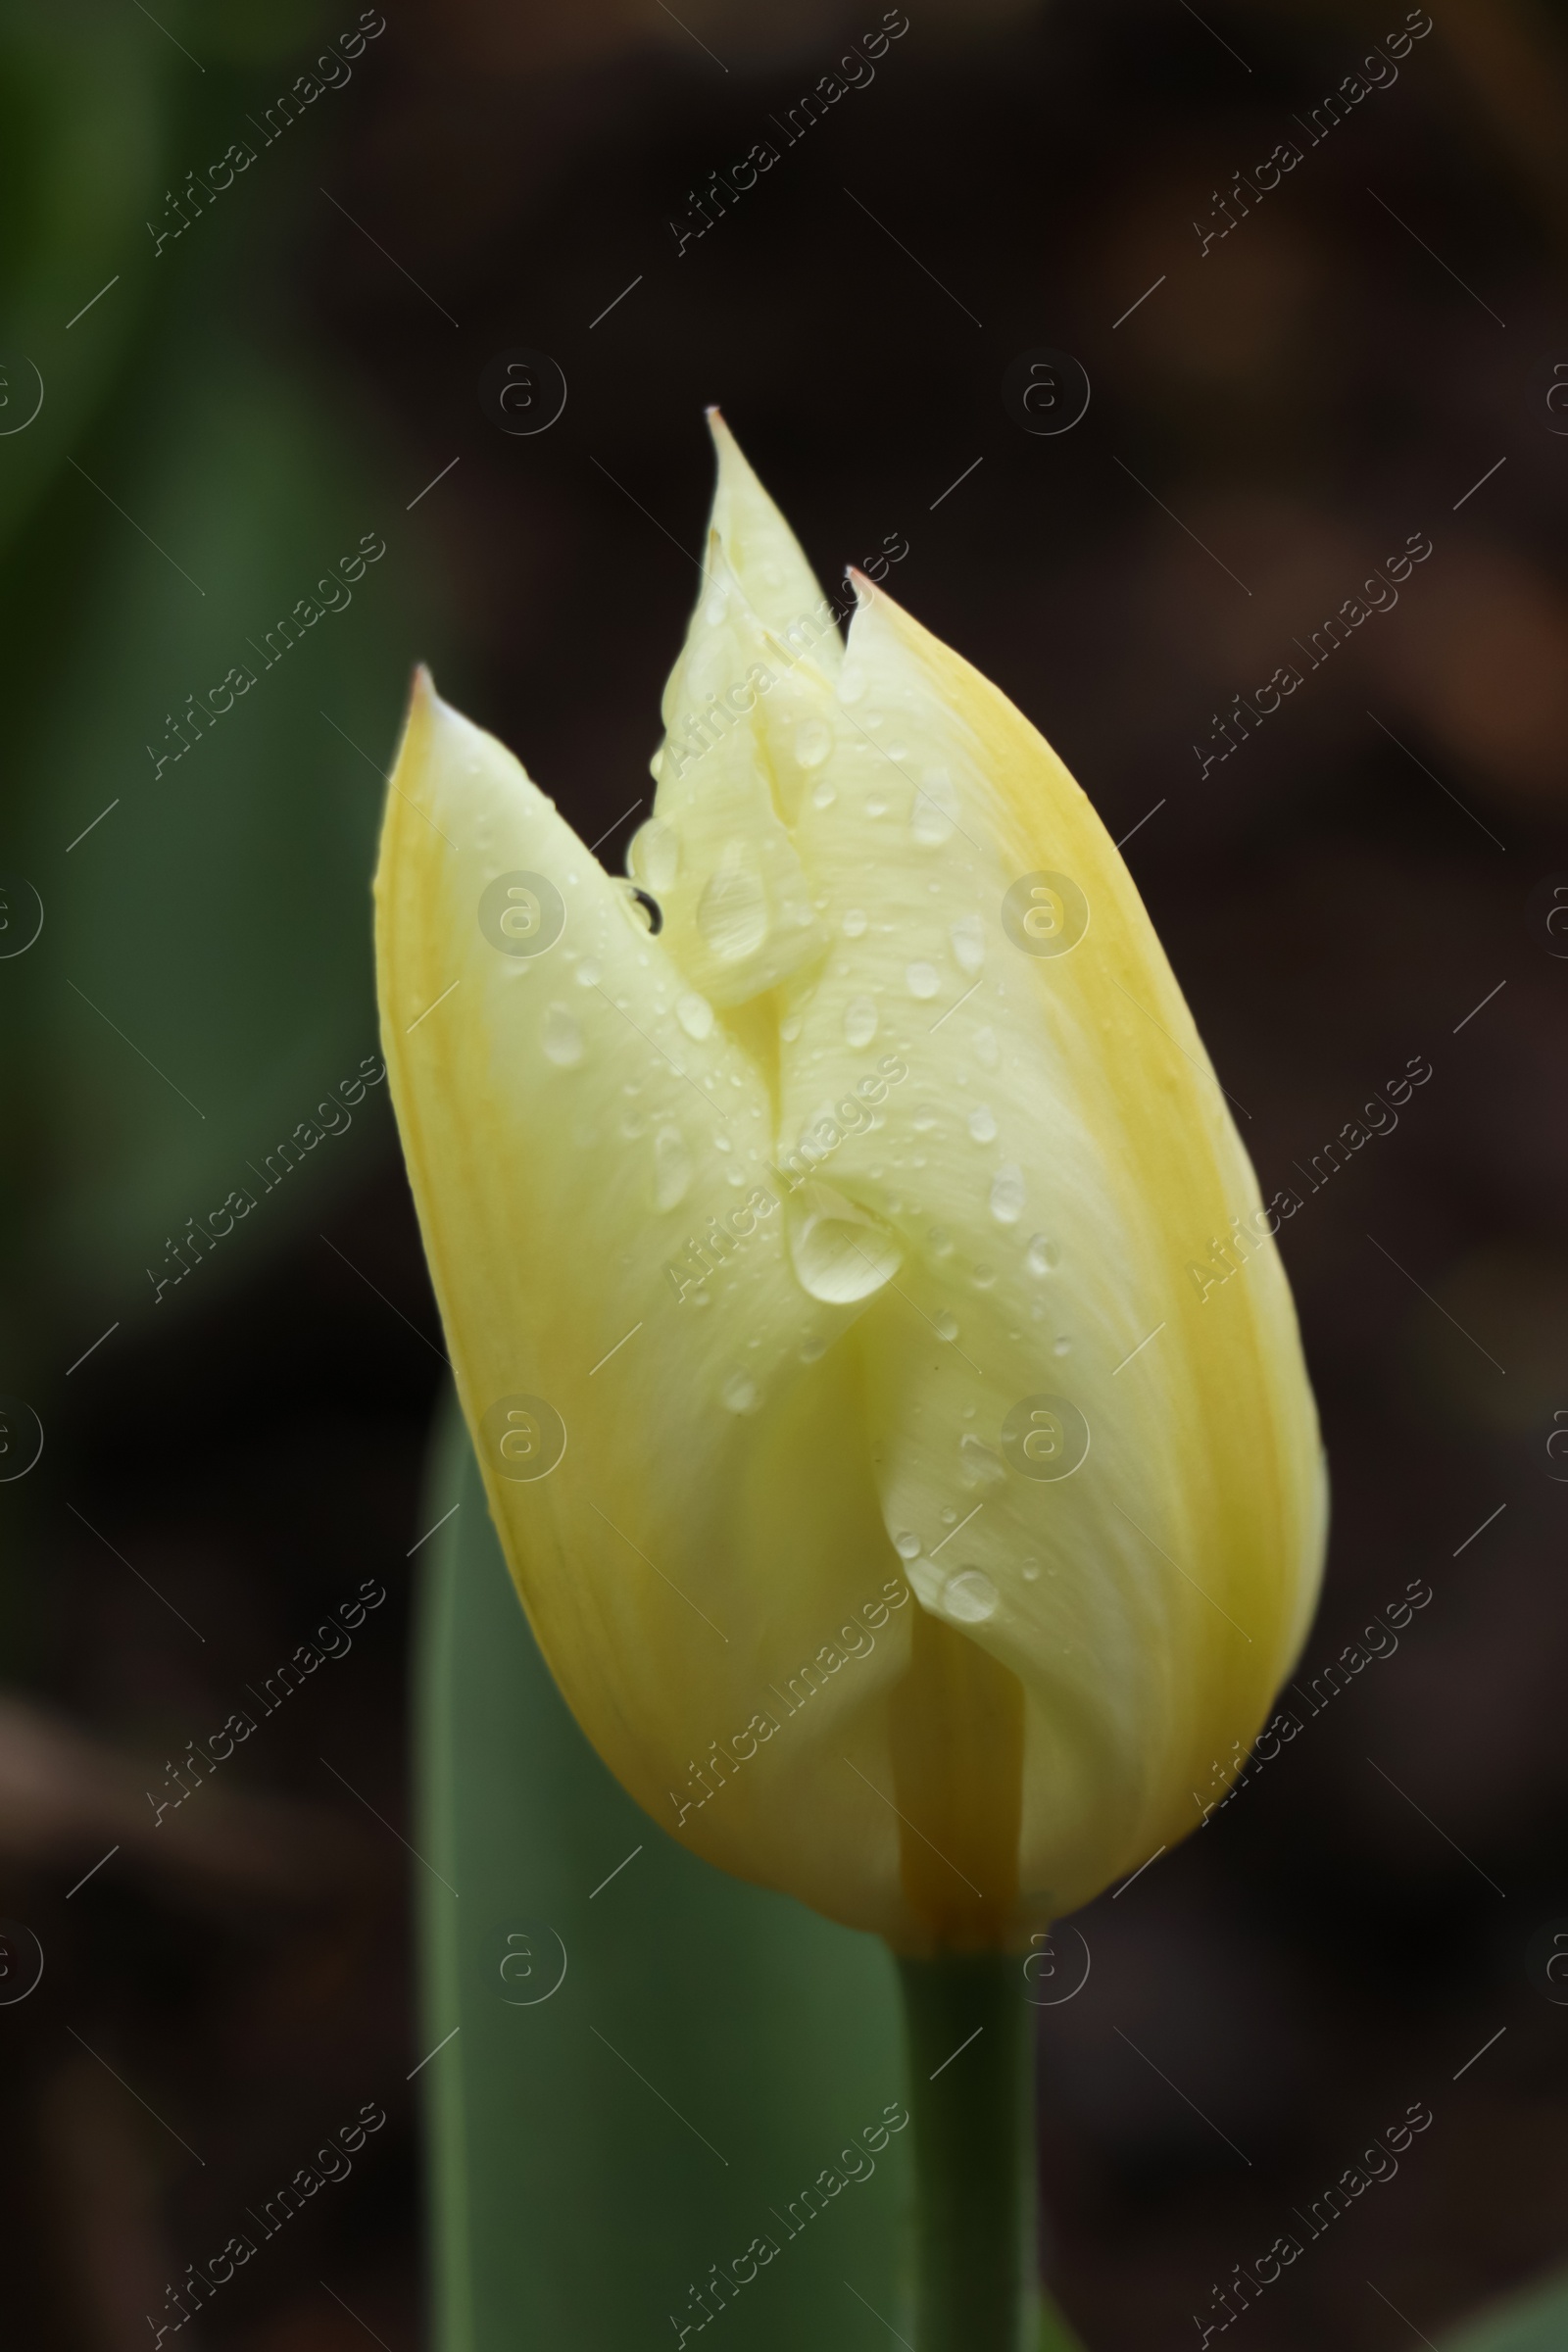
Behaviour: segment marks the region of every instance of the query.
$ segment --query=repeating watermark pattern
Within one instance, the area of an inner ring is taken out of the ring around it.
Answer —
[[[386,29],[386,19],[370,8],[362,12],[357,27],[339,35],[316,60],[315,71],[306,71],[263,112],[265,127],[249,115],[245,118],[261,137],[264,148],[274,143],[325,91],[342,89],[353,76],[349,60],[361,58],[368,42]],[[242,137],[232,140],[218,163],[208,166],[205,176],[188,170],[178,195],[167,190],[163,227],[147,220],[155,260],[160,257],[165,245],[181,237],[258,158],[258,151]]]
[[[1408,1629],[1415,1612],[1432,1603],[1435,1591],[1423,1578],[1408,1581],[1403,1598],[1392,1602],[1365,1627],[1360,1638],[1349,1642],[1311,1678],[1304,1690],[1298,1682],[1291,1685],[1307,1709],[1306,1721],[1316,1717],[1371,1664],[1391,1658],[1398,1649],[1398,1635]],[[1304,1728],[1304,1722],[1288,1708],[1279,1709],[1252,1743],[1250,1759],[1242,1770],[1244,1752],[1241,1740],[1233,1740],[1228,1758],[1212,1760],[1209,1785],[1210,1795],[1192,1790],[1203,1827],[1232,1801]]]
[[[1414,2135],[1427,2131],[1435,2120],[1433,2111],[1425,2101],[1409,2103],[1403,2120],[1388,2128],[1311,2202],[1306,2215],[1293,2207],[1293,2216],[1304,2226],[1309,2243],[1316,2240],[1373,2185],[1387,2185],[1398,2172],[1397,2158],[1409,2151]],[[1265,2254],[1254,2259],[1250,2271],[1238,2262],[1224,2283],[1212,2285],[1210,2310],[1224,2317],[1192,2316],[1200,2334],[1200,2352],[1213,2334],[1228,2330],[1306,2249],[1292,2231],[1278,2234]]]
[[[1363,1105],[1360,1117],[1347,1121],[1337,1135],[1310,1156],[1311,1174],[1297,1161],[1298,1170],[1307,1179],[1308,1194],[1318,1193],[1374,1137],[1391,1135],[1398,1124],[1397,1109],[1407,1105],[1415,1087],[1427,1083],[1435,1069],[1429,1057],[1415,1054],[1407,1059],[1405,1075],[1388,1082]],[[1262,1207],[1231,1218],[1232,1233],[1223,1239],[1210,1237],[1204,1261],[1189,1260],[1185,1270],[1197,1288],[1201,1301],[1243,1270],[1265,1241],[1277,1235],[1282,1224],[1305,1205],[1305,1196],[1284,1187]]]
[[[0,877],[0,961],[24,954],[36,941],[43,927],[44,909],[40,894],[30,882],[21,877]]]
[[[549,1923],[533,1918],[514,1918],[502,1922],[496,1931],[497,1956],[493,1989],[507,2006],[532,2008],[550,1999],[564,1981],[569,1963],[565,1945],[558,1932]]]
[[[794,145],[851,90],[867,88],[876,75],[872,59],[881,60],[891,42],[909,30],[909,20],[900,8],[885,11],[880,28],[863,36],[841,57],[836,71],[828,71],[787,113],[787,126],[774,116],[768,118],[783,136],[786,148]],[[730,166],[727,176],[712,169],[701,192],[688,190],[688,202],[700,225],[692,226],[670,219],[668,225],[675,240],[677,258],[683,258],[688,245],[703,236],[757,184],[759,176],[780,160],[781,151],[765,138],[755,141],[741,162]]]
[[[516,869],[495,878],[480,896],[477,912],[479,929],[489,944],[499,952],[512,957],[532,957],[548,952],[559,941],[564,929],[566,916],[563,896],[547,876],[527,869]]]
[[[882,1103],[891,1088],[908,1076],[907,1065],[894,1054],[880,1059],[875,1074],[862,1078],[853,1094],[812,1123],[794,1152],[782,1155],[773,1170],[785,1199],[796,1192],[824,1165],[848,1136],[877,1124],[870,1106]],[[680,1303],[757,1232],[759,1221],[772,1216],[780,1198],[760,1186],[721,1221],[710,1216],[706,1235],[689,1239],[681,1261],[668,1261],[663,1270]]]
[[[1541,1927],[1531,1939],[1526,1951],[1526,1971],[1533,1987],[1554,2006],[1568,2006],[1568,1921],[1553,1920]]]
[[[1414,42],[1433,30],[1433,20],[1422,10],[1412,10],[1406,17],[1404,28],[1389,35],[1362,60],[1361,71],[1349,73],[1306,117],[1292,116],[1315,148],[1375,90],[1389,90],[1398,78],[1397,61],[1408,57]],[[1200,257],[1205,259],[1212,244],[1228,236],[1252,210],[1281,183],[1282,177],[1304,160],[1303,150],[1288,139],[1277,144],[1264,164],[1254,167],[1250,180],[1237,169],[1225,196],[1214,190],[1209,226],[1195,219],[1192,224],[1200,242]]]
[[[1068,954],[1086,935],[1090,922],[1090,907],[1083,891],[1071,876],[1043,868],[1020,877],[1012,883],[1002,901],[1001,915],[1004,930],[1015,948],[1034,957],[1047,958]]]
[[[1063,2005],[1082,1991],[1091,1974],[1092,1957],[1087,1939],[1076,1926],[1068,1931],[1081,1948],[1081,1958],[1074,1952],[1064,1958],[1057,1948],[1057,1936],[1063,1932],[1055,1928],[1031,1935],[1031,1949],[1022,1964],[1026,2002],[1035,2007]]]
[[[1544,424],[1545,429],[1557,436],[1568,435],[1568,360],[1548,356],[1535,363],[1528,376],[1528,405],[1532,419]]]
[[[487,1409],[480,1424],[479,1450],[497,1475],[511,1483],[528,1483],[547,1477],[559,1464],[566,1449],[567,1432],[560,1413],[544,1397],[520,1393],[502,1396]]]
[[[1073,355],[1048,347],[1032,347],[1013,358],[1002,379],[1002,400],[1008,415],[1024,431],[1036,436],[1055,436],[1072,429],[1087,412],[1091,398],[1091,385],[1087,370]]]
[[[564,412],[567,397],[566,378],[557,360],[540,351],[520,346],[499,352],[487,363],[477,381],[480,409],[502,431],[513,437],[529,437],[550,428]]]
[[[879,1595],[860,1605],[840,1629],[836,1641],[826,1642],[787,1679],[784,1692],[771,1683],[767,1690],[782,1711],[782,1717],[766,1705],[759,1705],[746,1726],[725,1744],[711,1740],[702,1764],[690,1759],[687,1788],[701,1787],[703,1795],[683,1799],[671,1788],[668,1793],[676,1812],[675,1831],[679,1830],[689,1812],[702,1809],[789,1720],[800,1713],[849,1661],[866,1658],[875,1647],[875,1634],[887,1626],[891,1613],[906,1605],[911,1590],[901,1576],[885,1580]]]
[[[299,1121],[291,1134],[265,1155],[266,1177],[250,1162],[251,1172],[261,1178],[263,1197],[271,1192],[327,1137],[341,1137],[353,1125],[349,1105],[359,1106],[368,1089],[385,1079],[385,1065],[377,1055],[363,1056],[358,1073],[318,1104],[315,1116]],[[257,1197],[245,1187],[235,1187],[218,1211],[209,1212],[205,1226],[189,1214],[180,1237],[166,1236],[165,1265],[176,1264],[181,1271],[160,1275],[150,1267],[145,1269],[158,1305],[166,1289],[178,1286],[258,1204]]]
[[[1533,941],[1555,958],[1568,958],[1568,873],[1553,873],[1535,886],[1527,903],[1527,928]]]
[[[364,2150],[368,2136],[383,2128],[388,2116],[376,2100],[364,2101],[356,2119],[327,2139],[264,2205],[260,2216],[250,2207],[243,2208],[266,2244],[327,2184],[338,2185],[353,2172],[351,2158]],[[260,2251],[257,2241],[245,2231],[236,2231],[205,2265],[188,2264],[182,2280],[166,2285],[165,2310],[179,2316],[159,2322],[152,2314],[144,2315],[152,2334],[151,2352],[156,2352],[167,2334],[179,2331]]]
[[[891,2135],[906,2128],[910,2116],[901,2101],[887,2102],[879,2121],[860,2130],[858,2141],[843,2148],[836,2163],[824,2166],[812,2181],[787,2204],[785,2216],[768,2209],[784,2233],[784,2243],[791,2242],[851,2184],[865,2185],[876,2172],[874,2157],[888,2147]],[[729,2304],[782,2252],[780,2241],[765,2231],[755,2236],[743,2254],[723,2269],[715,2261],[701,2283],[689,2283],[687,2312],[702,2316],[685,2319],[670,2313],[677,2348],[719,2317]]]
[[[38,382],[36,398],[27,414],[10,416],[0,426],[0,437],[6,437],[24,430],[34,421],[42,407],[45,394],[44,379],[35,363],[24,353],[23,357]],[[11,361],[0,359],[0,412],[9,412],[11,405]]]
[[[19,1397],[0,1396],[0,1483],[11,1483],[27,1474],[35,1465],[43,1450],[44,1433],[40,1417],[30,1405]]]
[[[1059,1481],[1072,1475],[1081,1465],[1090,1451],[1091,1436],[1089,1425],[1079,1407],[1064,1396],[1042,1393],[1027,1396],[1013,1405],[1002,1425],[1001,1444],[1004,1454],[1015,1473],[1032,1481]]]
[[[264,633],[268,653],[246,639],[261,660],[262,673],[271,668],[328,612],[342,613],[353,601],[350,583],[359,583],[368,565],[386,554],[386,542],[380,534],[368,531],[361,536],[358,552],[337,562],[317,583],[316,592],[299,597],[291,611]],[[179,749],[160,752],[149,742],[146,747],[156,782],[166,766],[180,761],[258,682],[258,672],[243,662],[232,664],[219,686],[208,690],[205,703],[187,693],[180,714],[166,710],[164,744],[177,743]]]
[[[1348,596],[1310,635],[1310,645],[1294,640],[1308,661],[1306,673],[1289,662],[1278,665],[1264,686],[1254,689],[1250,704],[1239,693],[1233,696],[1223,718],[1217,710],[1211,714],[1210,745],[1223,742],[1223,750],[1206,749],[1196,741],[1192,746],[1201,781],[1211,766],[1226,760],[1317,669],[1374,613],[1390,612],[1399,601],[1396,584],[1407,581],[1415,564],[1423,562],[1433,553],[1434,543],[1426,532],[1408,534],[1404,551],[1384,561],[1365,580],[1360,594]]]
[[[265,1680],[260,1693],[250,1685],[243,1686],[261,1709],[263,1719],[274,1713],[324,1663],[346,1657],[353,1645],[349,1634],[364,1625],[367,1614],[386,1600],[386,1590],[371,1578],[362,1582],[359,1592],[316,1629],[314,1641],[304,1642]],[[242,1709],[231,1712],[219,1732],[210,1737],[205,1749],[189,1739],[181,1761],[166,1760],[166,1788],[178,1788],[179,1793],[159,1798],[150,1790],[145,1791],[158,1829],[166,1811],[176,1810],[259,1729],[256,1719]]]
[[[15,2005],[29,1996],[41,1980],[44,1968],[44,1953],[39,1939],[30,1928],[15,1920],[0,1920],[0,2005]]]

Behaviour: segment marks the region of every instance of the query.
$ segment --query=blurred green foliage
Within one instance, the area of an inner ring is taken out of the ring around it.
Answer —
[[[0,326],[0,533],[10,770],[0,872],[31,883],[45,909],[37,945],[0,966],[12,1136],[5,1176],[8,1326],[0,1330],[0,1388],[27,1395],[45,1415],[69,1358],[114,1318],[172,1317],[281,1244],[353,1165],[361,1146],[333,1145],[270,1197],[247,1173],[376,1047],[368,938],[368,883],[381,791],[412,650],[428,650],[415,525],[360,393],[322,368],[295,277],[316,210],[323,110],[355,105],[352,81],[268,145],[253,131],[256,161],[161,249],[149,229],[178,218],[167,201],[293,78],[318,13],[217,6],[186,20],[81,3],[12,17],[0,31],[0,253],[11,293]],[[164,1238],[218,1208],[234,1186],[249,1186],[259,1204],[191,1283],[155,1303],[147,1267],[169,1272]],[[267,668],[268,635],[368,532],[389,552]],[[170,722],[240,662],[257,680],[176,763]]]

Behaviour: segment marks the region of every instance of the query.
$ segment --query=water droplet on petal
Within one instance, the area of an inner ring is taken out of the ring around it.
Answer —
[[[818,717],[805,719],[797,728],[794,739],[794,756],[798,764],[807,769],[820,766],[827,760],[833,745],[832,732],[826,721]]]
[[[711,1006],[704,997],[695,993],[684,993],[676,1000],[675,1010],[678,1022],[687,1035],[695,1041],[702,1041],[711,1033],[714,1023],[714,1014]]]
[[[900,1532],[894,1539],[895,1547],[902,1559],[912,1560],[919,1555],[922,1547],[920,1539],[911,1532]]]
[[[970,1477],[980,1485],[998,1485],[1005,1478],[1005,1466],[1002,1458],[975,1434],[967,1432],[960,1441],[959,1451],[963,1467]]]
[[[780,1024],[780,1037],[784,1043],[793,1043],[800,1037],[804,1023],[804,1015],[798,1011],[787,1016]]]
[[[1069,1337],[1063,1336],[1057,1338],[1054,1344],[1053,1352],[1058,1357],[1066,1355],[1070,1350],[1072,1343]]]
[[[870,996],[860,995],[850,1001],[844,1012],[844,1028],[847,1041],[853,1048],[861,1049],[869,1045],[875,1037],[878,1024],[878,1016],[876,1004]]]
[[[564,1004],[553,1002],[548,1007],[541,1025],[541,1045],[547,1058],[559,1067],[572,1067],[581,1063],[584,1054],[583,1032],[577,1020]]]
[[[917,960],[909,963],[906,971],[906,982],[911,996],[920,1000],[929,1000],[937,994],[940,984],[940,977],[934,964],[925,960]]]
[[[841,671],[838,683],[839,698],[846,704],[852,704],[863,699],[866,690],[867,678],[864,667],[859,663],[846,661]]]
[[[1039,1580],[1041,1572],[1038,1560],[1032,1557],[1023,1561],[1022,1574],[1025,1581],[1033,1583]]]
[[[1025,1187],[1021,1168],[1014,1163],[1004,1163],[997,1172],[993,1180],[990,1196],[990,1210],[994,1219],[1004,1225],[1015,1224],[1021,1216],[1025,1202]]]
[[[948,769],[928,766],[923,772],[915,796],[911,815],[911,833],[916,845],[923,847],[937,847],[949,840],[955,830],[956,798]]]
[[[940,1605],[943,1613],[957,1624],[983,1623],[994,1614],[999,1604],[999,1594],[990,1578],[979,1568],[963,1568],[948,1580],[942,1592]]]
[[[994,1029],[988,1023],[976,1029],[973,1035],[972,1044],[976,1057],[985,1068],[995,1069],[998,1065],[1000,1057],[998,1043]]]
[[[963,972],[971,976],[980,970],[984,959],[984,928],[982,919],[978,912],[971,912],[950,925],[950,939],[956,959]]]
[[[943,1310],[933,1320],[933,1326],[938,1337],[949,1343],[955,1342],[958,1336],[959,1327],[956,1316],[951,1311]]]
[[[764,884],[749,845],[738,840],[726,845],[718,866],[704,889],[697,910],[697,925],[708,949],[722,961],[739,961],[755,954],[767,935],[767,910]]]
[[[654,1151],[655,1167],[654,1186],[656,1207],[662,1211],[675,1207],[686,1195],[692,1176],[692,1164],[689,1152],[679,1128],[671,1124],[661,1128],[655,1138]]]
[[[902,1245],[883,1223],[827,1186],[813,1183],[805,1188],[791,1208],[788,1237],[792,1262],[798,1280],[810,1296],[827,1303],[848,1304],[868,1298],[883,1287],[899,1269],[903,1255]]]
[[[585,987],[597,987],[603,976],[602,968],[596,960],[591,957],[584,957],[576,969],[574,977],[579,984]]]
[[[754,1413],[761,1401],[760,1392],[755,1382],[744,1372],[733,1371],[726,1376],[720,1391],[720,1399],[726,1409],[735,1414],[744,1415]]]
[[[1059,1250],[1043,1234],[1037,1234],[1032,1237],[1027,1250],[1025,1261],[1028,1272],[1038,1278],[1055,1269],[1059,1262]]]
[[[851,938],[858,938],[864,935],[867,928],[867,917],[864,909],[855,907],[846,910],[843,918],[842,929],[845,936]]]
[[[629,846],[628,866],[634,877],[657,896],[668,892],[676,881],[680,863],[680,838],[676,826],[666,818],[656,816],[640,827]]]
[[[969,1115],[967,1126],[971,1138],[978,1143],[987,1144],[995,1140],[998,1131],[995,1116],[989,1105],[979,1104]]]
[[[818,809],[825,809],[835,803],[837,796],[836,786],[829,778],[824,777],[814,786],[811,796],[811,805]]]
[[[938,1226],[930,1229],[927,1239],[932,1255],[938,1258],[943,1258],[951,1254],[954,1247],[952,1237],[945,1228]]]

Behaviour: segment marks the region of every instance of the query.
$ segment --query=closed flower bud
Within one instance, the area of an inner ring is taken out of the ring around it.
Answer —
[[[388,802],[376,888],[378,973],[387,1067],[450,1354],[509,1563],[540,1645],[588,1739],[653,1818],[708,1859],[912,1951],[1014,1945],[1196,1826],[1216,1794],[1212,1758],[1245,1751],[1301,1642],[1317,1592],[1327,1501],[1317,1424],[1271,1218],[1182,995],[1117,850],[1061,761],[1000,692],[863,580],[845,647],[803,554],[718,420],[719,483],[702,593],[665,697],[656,803],[629,859],[636,886],[609,875],[507,751],[417,682]]]

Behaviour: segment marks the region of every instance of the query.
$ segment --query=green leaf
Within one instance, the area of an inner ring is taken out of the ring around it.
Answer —
[[[1561,2274],[1500,2303],[1443,2338],[1442,2352],[1561,2352],[1568,2339],[1568,2276]]]
[[[886,2109],[908,2113],[894,1963],[879,1942],[825,1923],[788,1899],[728,1879],[679,1847],[624,1794],[576,1728],[534,1644],[500,1553],[466,1434],[454,1414],[438,1446],[428,1519],[461,1507],[426,1547],[417,1656],[417,1823],[424,1986],[422,2045],[433,2211],[436,2352],[517,2352],[536,2345],[604,2352],[678,2339],[704,2318],[688,2294],[762,2236],[778,2249],[736,2290],[719,2289],[734,2352],[797,2352],[803,2341],[843,2352],[881,2352],[911,2333],[906,2227],[910,2180],[906,2129],[869,2154]],[[862,2170],[806,2220],[802,2193],[830,2167],[834,2179]]]

